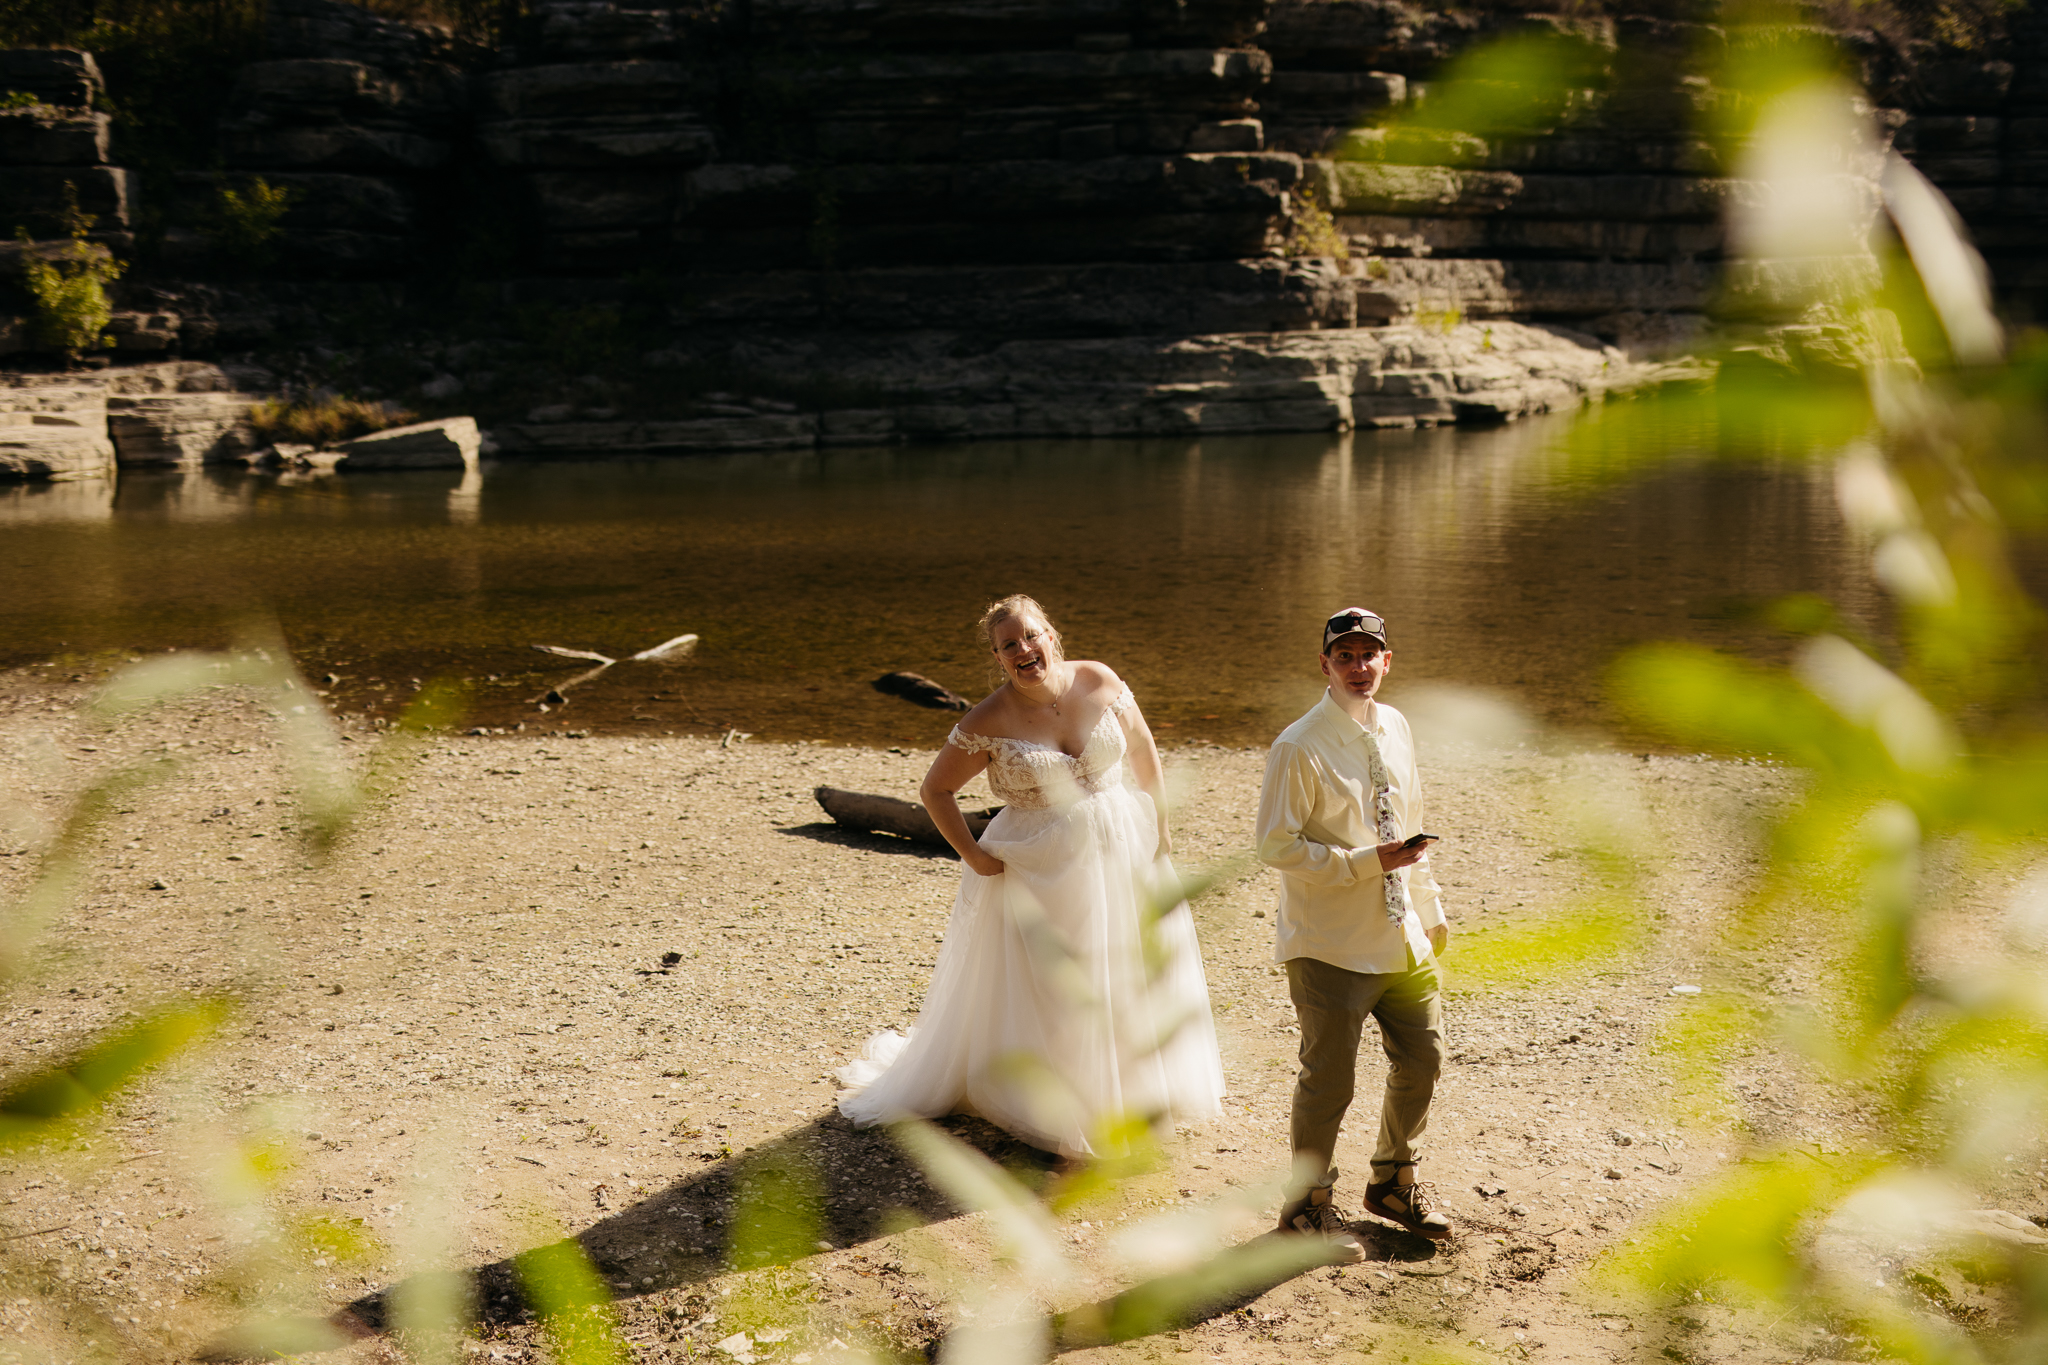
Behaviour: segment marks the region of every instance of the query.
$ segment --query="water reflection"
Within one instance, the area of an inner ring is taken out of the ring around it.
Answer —
[[[458,485],[446,494],[449,520],[453,523],[474,524],[482,518],[481,498],[483,487],[483,471],[480,465],[466,468]]]
[[[1,507],[0,573],[38,587],[0,600],[0,663],[104,650],[221,644],[251,612],[275,613],[312,675],[339,674],[335,703],[384,711],[404,702],[413,679],[445,673],[474,679],[478,724],[751,732],[766,736],[935,744],[952,719],[870,691],[872,677],[906,667],[978,696],[990,675],[969,625],[989,597],[1027,589],[1052,607],[1076,652],[1109,660],[1132,681],[1166,737],[1261,743],[1314,696],[1315,625],[1334,605],[1366,604],[1388,615],[1398,658],[1392,693],[1425,677],[1504,688],[1556,720],[1596,719],[1601,668],[1621,644],[1669,635],[1769,653],[1782,647],[1728,604],[1814,590],[1874,613],[1877,600],[1843,540],[1826,479],[1802,465],[1696,466],[1604,486],[1565,485],[1549,449],[1562,427],[1553,421],[1497,429],[1159,441],[1076,441],[746,454],[685,460],[494,466],[480,473],[347,475],[306,480],[223,472],[124,479],[109,505],[63,487],[11,491]],[[625,653],[690,630],[703,636],[695,655],[677,668],[620,667],[545,714],[531,700],[577,669],[529,648],[551,642]]]
[[[38,522],[100,521],[112,518],[114,508],[114,484],[107,479],[25,484],[0,484],[0,526]]]

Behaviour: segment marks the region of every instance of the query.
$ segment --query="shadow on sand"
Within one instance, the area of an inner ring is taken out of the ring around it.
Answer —
[[[958,855],[949,847],[926,844],[897,835],[855,830],[830,821],[820,821],[801,825],[776,827],[776,833],[809,839],[820,843],[877,852],[936,860],[958,861]]]
[[[842,1249],[958,1216],[960,1212],[882,1129],[857,1129],[833,1112],[741,1156],[725,1158],[573,1236],[618,1301],[708,1281],[746,1260],[745,1268],[786,1264],[819,1251],[818,1240]],[[1054,1349],[1061,1352],[1122,1341],[1189,1325],[1234,1311],[1301,1273],[1331,1263],[1320,1244],[1269,1232],[1187,1271],[1149,1280],[1111,1297],[1054,1315],[1051,1325]],[[401,1282],[360,1297],[327,1317],[249,1323],[210,1344],[197,1358],[212,1361],[265,1360],[332,1349],[393,1330],[393,1307],[407,1289]],[[1055,1158],[980,1120],[953,1116],[938,1125],[1036,1189],[1047,1183]],[[475,1325],[488,1327],[529,1322],[533,1315],[509,1257],[466,1271]],[[1437,1249],[1424,1239],[1377,1225],[1358,1226],[1374,1261],[1427,1261]],[[781,1175],[800,1170],[816,1181],[816,1207],[801,1209],[757,1196]],[[800,1223],[807,1241],[791,1246],[787,1230]],[[756,1198],[742,1201],[741,1186],[759,1180]]]
[[[1050,1335],[1055,1353],[1099,1347],[1194,1325],[1243,1309],[1280,1285],[1309,1271],[1336,1263],[1319,1242],[1270,1231],[1187,1270],[1145,1281],[1113,1296],[1053,1315]],[[1442,1249],[1428,1239],[1377,1223],[1363,1222],[1350,1225],[1366,1246],[1366,1263],[1419,1263],[1438,1259]]]

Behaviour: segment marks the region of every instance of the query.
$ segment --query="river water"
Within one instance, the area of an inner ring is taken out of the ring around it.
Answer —
[[[251,623],[273,622],[336,708],[391,715],[423,679],[466,681],[469,725],[597,732],[750,732],[761,737],[931,747],[953,719],[872,691],[872,678],[908,668],[978,698],[991,674],[971,625],[991,597],[1026,590],[1047,604],[1076,656],[1102,658],[1128,678],[1164,741],[1261,744],[1315,698],[1317,626],[1336,607],[1362,604],[1387,616],[1395,654],[1392,701],[1431,681],[1488,689],[1556,725],[1613,733],[1602,680],[1616,653],[1634,642],[1672,637],[1776,657],[1788,648],[1750,609],[1783,593],[1820,592],[1867,616],[1880,609],[1859,555],[1845,540],[1824,467],[1797,462],[1688,462],[1614,476],[1586,475],[1555,452],[1570,418],[1493,429],[1214,439],[1031,442],[485,467],[481,475],[410,473],[309,478],[235,473],[124,475],[116,488],[61,484],[0,494],[0,666],[90,667],[153,651],[222,646]],[[689,631],[702,643],[677,665],[623,664],[565,689],[566,706],[536,700],[582,670],[531,649],[540,642],[624,655]]]

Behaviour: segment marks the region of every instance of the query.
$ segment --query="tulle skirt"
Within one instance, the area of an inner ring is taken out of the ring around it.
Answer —
[[[1141,1117],[1157,1124],[1199,1120],[1217,1115],[1225,1087],[1194,922],[1168,860],[1158,854],[1155,817],[1150,797],[1119,784],[1060,809],[1004,809],[987,828],[979,845],[1006,865],[993,879],[965,869],[918,1023],[907,1037],[889,1030],[869,1038],[859,1059],[839,1071],[841,1112],[860,1125],[961,1112],[976,1114],[1043,1148],[1074,1156],[1097,1154],[1118,1120]]]

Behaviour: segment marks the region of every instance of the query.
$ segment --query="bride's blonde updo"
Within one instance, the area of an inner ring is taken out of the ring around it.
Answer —
[[[979,627],[985,646],[994,653],[993,631],[1005,620],[1031,613],[1045,623],[1051,652],[1055,662],[1064,662],[1063,642],[1060,633],[1041,605],[1031,596],[1023,594],[1011,594],[987,606],[980,620]]]

